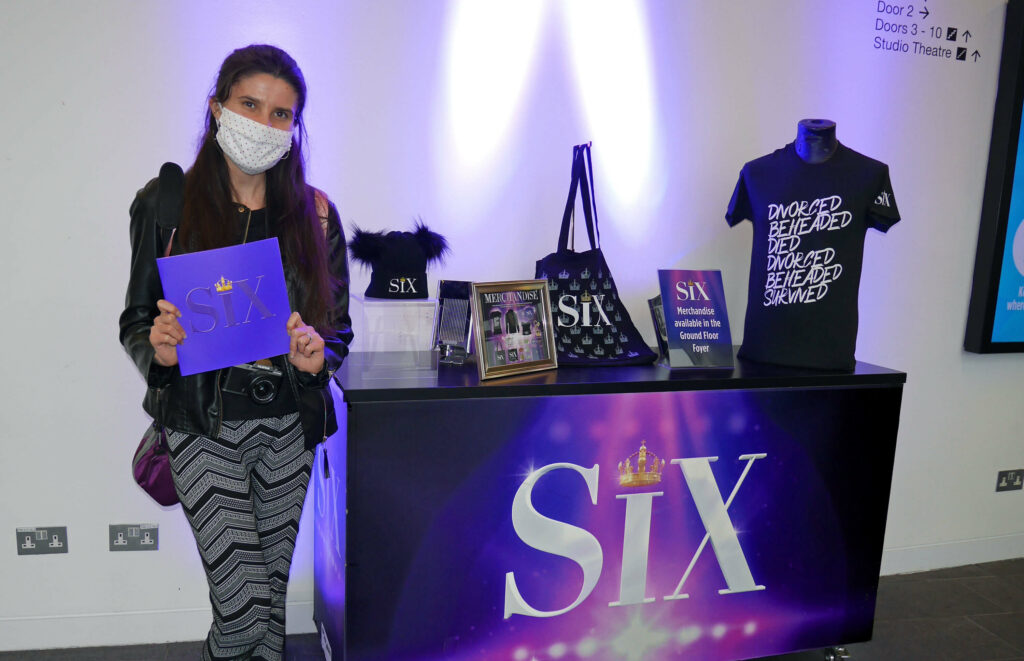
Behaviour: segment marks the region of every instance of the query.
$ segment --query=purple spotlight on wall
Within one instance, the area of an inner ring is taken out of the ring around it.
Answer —
[[[478,169],[493,160],[507,136],[507,130],[520,106],[520,99],[530,77],[545,6],[540,0],[526,0],[514,3],[483,3],[463,0],[455,4],[449,19],[446,65],[447,77],[447,130],[450,134],[460,173],[470,176],[482,175]]]

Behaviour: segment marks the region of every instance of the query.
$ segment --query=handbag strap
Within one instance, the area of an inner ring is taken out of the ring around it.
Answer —
[[[595,249],[599,247],[599,231],[595,237],[596,225],[596,207],[592,207],[592,175],[588,180],[587,171],[587,159],[585,155],[589,156],[590,143],[573,146],[573,160],[572,175],[569,194],[564,212],[559,236],[558,251],[563,252],[574,248],[574,217],[577,188],[579,188],[582,198],[584,213],[590,248]],[[573,245],[569,246],[571,240]]]

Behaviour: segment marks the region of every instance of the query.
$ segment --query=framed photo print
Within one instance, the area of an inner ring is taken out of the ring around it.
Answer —
[[[478,371],[481,380],[510,375],[552,369],[557,366],[550,300],[546,279],[515,281],[472,283],[471,300],[473,334],[476,348]]]

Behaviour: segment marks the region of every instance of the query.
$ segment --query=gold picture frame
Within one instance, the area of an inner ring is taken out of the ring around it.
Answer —
[[[546,279],[471,283],[471,305],[478,372],[480,380],[558,368],[550,298]]]

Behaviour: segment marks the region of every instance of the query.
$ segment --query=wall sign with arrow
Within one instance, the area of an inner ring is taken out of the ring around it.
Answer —
[[[893,2],[886,0],[876,0],[873,13],[873,37],[872,44],[874,49],[894,53],[957,62],[978,61],[982,55],[976,47],[972,52],[968,44],[973,36],[970,30],[956,26],[940,24],[934,12],[925,4]]]

